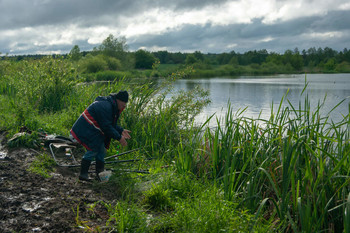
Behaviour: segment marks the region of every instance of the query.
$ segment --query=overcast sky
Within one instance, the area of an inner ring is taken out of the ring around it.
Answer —
[[[321,48],[328,47],[340,51],[346,48],[350,49],[350,0],[345,0],[0,0],[0,51],[3,55],[68,53],[74,45],[78,45],[81,51],[88,51],[101,44],[103,40],[111,34],[116,38],[125,37],[130,51],[141,49],[152,51],[166,50],[172,52],[189,52],[200,51],[204,53],[218,53],[234,51],[242,53],[252,50],[266,49],[270,52],[284,53],[285,50],[297,48],[301,51],[312,47]]]

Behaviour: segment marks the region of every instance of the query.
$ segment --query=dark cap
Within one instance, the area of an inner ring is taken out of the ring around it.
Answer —
[[[112,96],[114,99],[118,99],[124,102],[128,102],[128,98],[129,96],[127,91],[120,91],[117,93],[113,93],[109,95]]]

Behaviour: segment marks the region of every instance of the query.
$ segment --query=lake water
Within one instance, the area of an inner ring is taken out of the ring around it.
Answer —
[[[175,84],[175,92],[181,89],[186,91],[192,89],[197,85],[209,90],[210,94],[211,104],[205,108],[203,112],[196,118],[197,123],[203,122],[214,113],[218,117],[224,116],[227,110],[229,100],[231,103],[231,107],[234,112],[241,109],[247,108],[243,115],[252,118],[257,119],[261,111],[261,118],[266,119],[270,118],[272,103],[275,114],[276,113],[282,98],[289,91],[286,98],[291,102],[295,109],[299,109],[299,102],[304,103],[306,93],[309,98],[312,112],[315,112],[318,102],[323,100],[326,96],[325,106],[321,109],[322,116],[326,116],[336,105],[344,99],[347,99],[329,115],[334,122],[338,122],[343,119],[343,115],[349,114],[350,96],[350,74],[306,74],[306,80],[308,87],[302,96],[301,94],[305,86],[305,74],[300,75],[286,75],[264,76],[251,76],[225,77],[198,79],[189,79],[177,80]],[[289,106],[288,102],[284,101],[282,106]]]

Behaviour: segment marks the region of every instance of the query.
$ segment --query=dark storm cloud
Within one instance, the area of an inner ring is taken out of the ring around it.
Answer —
[[[52,25],[61,24],[69,22],[71,23],[78,22],[86,23],[86,21],[95,20],[100,16],[112,14],[113,16],[126,15],[137,12],[142,9],[136,2],[124,0],[120,1],[106,0],[101,1],[89,0],[77,0],[73,1],[69,0],[51,1],[34,1],[12,0],[4,0],[0,2],[0,6],[3,6],[3,14],[0,14],[0,29],[11,29],[25,27],[34,27],[40,25]]]
[[[128,23],[137,25],[140,21],[132,21],[135,16],[141,16],[136,20],[143,20],[144,14],[158,10],[158,12],[171,12],[181,18],[181,13],[188,12],[192,10],[210,9],[232,1],[228,0],[138,0],[134,1],[126,0],[37,0],[0,0],[0,53],[19,54],[56,51],[66,53],[77,43],[82,51],[90,50],[102,42],[101,38],[109,33],[119,37],[125,29]],[[195,24],[188,20],[181,25],[170,26],[166,29],[157,31],[153,34],[144,30],[142,35],[128,36],[127,41],[131,51],[143,48],[150,50],[160,48],[172,51],[226,52],[234,50],[240,52],[251,50],[266,49],[277,52],[283,52],[287,49],[318,47],[329,47],[339,50],[349,46],[350,36],[350,12],[345,10],[341,11],[330,11],[324,8],[322,13],[296,18],[286,21],[278,19],[269,24],[265,24],[265,15],[241,21],[247,23],[238,23],[227,21],[222,24],[213,22],[208,18]],[[319,7],[323,2],[305,0],[301,3],[307,2]],[[269,3],[281,6],[291,1],[285,0]],[[335,0],[337,5],[346,4],[343,0]],[[96,31],[100,26],[102,31]],[[221,12],[216,12],[219,16]]]
[[[350,11],[332,11],[334,12],[330,12],[325,16],[327,17],[317,17],[314,21],[311,26],[314,30],[319,31],[340,30],[349,30],[350,28]]]
[[[0,15],[0,29],[12,29],[26,27],[33,27],[41,25],[54,25],[68,23],[80,23],[88,26],[100,24],[116,23],[119,16],[130,16],[135,15],[141,12],[155,8],[164,8],[174,10],[199,9],[208,5],[221,4],[228,0],[218,0],[214,1],[208,0],[195,0],[191,1],[183,0],[174,0],[170,1],[166,0],[159,1],[155,0],[140,0],[136,1],[124,0],[73,0],[61,0],[57,1],[51,0],[36,0],[32,1],[14,0],[0,0],[0,7],[3,11]]]
[[[246,24],[235,24],[223,26],[215,26],[208,24],[203,26],[199,25],[185,25],[179,30],[169,31],[161,35],[152,35],[142,36],[135,38],[131,48],[137,49],[139,47],[146,46],[150,47],[154,46],[165,47],[172,51],[189,50],[201,50],[205,52],[226,52],[233,50],[240,52],[251,50],[267,49],[274,52],[283,52],[288,49],[293,49],[297,47],[301,49],[307,49],[311,47],[331,47],[334,49],[341,50],[346,47],[350,47],[349,41],[350,37],[350,25],[346,24],[350,21],[350,11],[336,11],[322,16],[305,17],[278,23],[279,24],[263,24],[261,19],[255,19],[252,23]],[[305,36],[311,35],[313,33],[321,33],[337,30],[341,31],[348,37],[344,38],[333,38],[331,42],[320,37],[312,40],[305,40]],[[237,46],[232,48],[226,46],[230,44],[237,44]],[[212,48],[207,45],[211,45],[210,41],[216,41]]]
[[[171,7],[175,10],[197,9],[200,9],[207,6],[219,5],[229,1],[230,0],[190,0],[192,1],[184,0],[177,0],[171,1],[167,0],[163,0],[159,5],[167,8],[170,6]]]

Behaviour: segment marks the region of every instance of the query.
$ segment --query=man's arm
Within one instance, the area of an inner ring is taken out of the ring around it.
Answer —
[[[101,127],[101,129],[106,136],[109,137],[113,138],[117,140],[120,140],[122,136],[122,132],[118,132],[118,131],[113,125],[113,121],[112,110],[111,106],[104,104],[105,105],[101,105],[97,110],[96,108],[96,113],[100,127]]]

